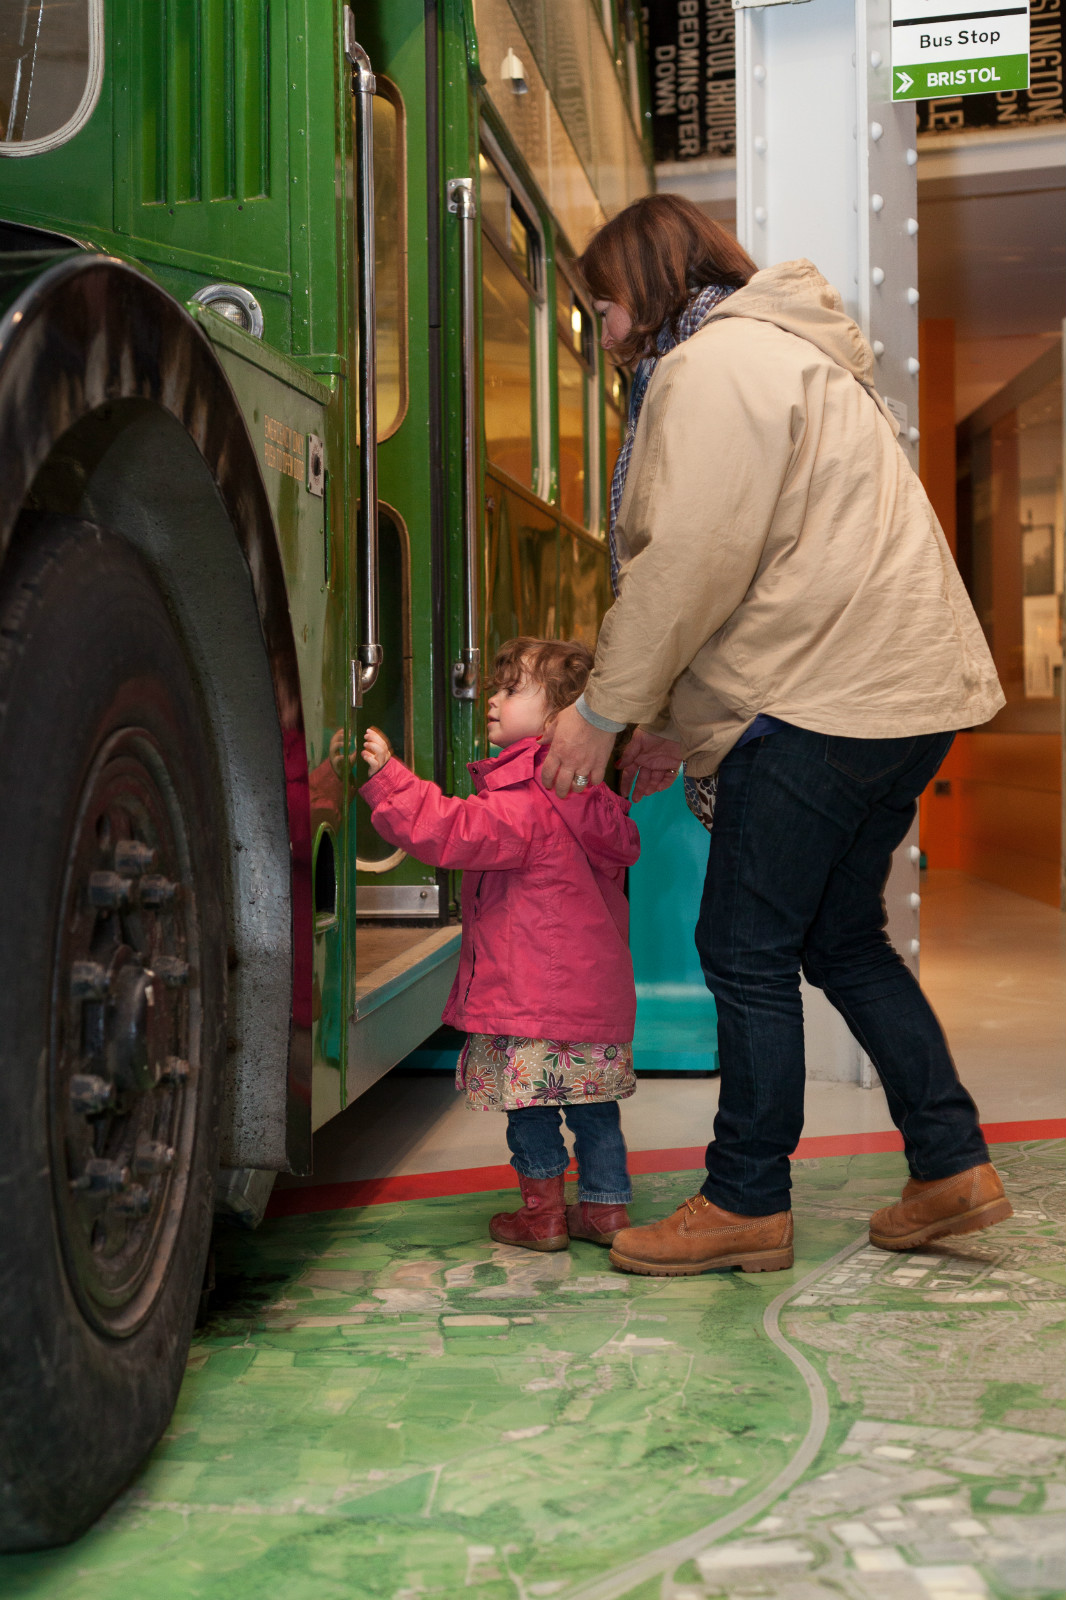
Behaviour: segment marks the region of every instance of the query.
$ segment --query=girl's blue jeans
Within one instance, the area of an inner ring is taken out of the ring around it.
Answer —
[[[602,1204],[627,1204],[633,1197],[627,1169],[625,1140],[621,1131],[617,1101],[569,1104],[559,1108],[552,1106],[532,1106],[507,1112],[507,1144],[512,1153],[511,1164],[519,1175],[540,1180],[563,1175],[570,1159],[561,1132],[562,1115],[574,1135],[576,1158],[579,1172],[578,1193],[581,1201]]]

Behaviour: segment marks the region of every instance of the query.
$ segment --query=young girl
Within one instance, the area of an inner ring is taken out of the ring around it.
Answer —
[[[469,764],[477,792],[467,799],[450,797],[400,764],[377,728],[367,729],[362,754],[372,774],[361,790],[380,836],[431,865],[463,870],[461,963],[442,1020],[468,1031],[456,1078],[472,1109],[505,1110],[511,1163],[518,1174],[524,1208],[492,1217],[492,1239],[541,1251],[565,1250],[571,1237],[607,1245],[628,1222],[626,1204],[632,1198],[617,1102],[636,1090],[631,1056],[636,1005],[623,874],[639,855],[639,837],[626,802],[600,782],[561,799],[542,785],[539,774],[549,748],[543,738],[557,714],[582,694],[593,655],[580,643],[518,638],[503,645],[495,660],[487,730],[500,755]],[[579,1204],[564,1207],[565,1148],[559,1107],[574,1134],[579,1176]]]

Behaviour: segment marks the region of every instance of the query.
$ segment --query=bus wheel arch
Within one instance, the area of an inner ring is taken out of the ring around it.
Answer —
[[[129,540],[150,568],[187,651],[203,702],[216,766],[226,860],[230,966],[228,1022],[229,1054],[222,1119],[223,1165],[299,1170],[307,1161],[310,1122],[309,1041],[300,1003],[302,954],[311,946],[293,927],[310,904],[306,765],[296,652],[275,530],[252,442],[232,391],[207,339],[180,306],[137,271],[110,258],[77,256],[51,266],[9,306],[0,327],[0,551],[27,510],[81,517]]]

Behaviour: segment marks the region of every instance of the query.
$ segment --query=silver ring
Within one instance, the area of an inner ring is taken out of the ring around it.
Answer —
[[[589,777],[585,775],[575,775],[572,782],[573,787],[579,789],[583,789],[587,787],[589,783]]]

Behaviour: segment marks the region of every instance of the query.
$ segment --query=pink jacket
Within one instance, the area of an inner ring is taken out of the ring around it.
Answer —
[[[360,789],[382,837],[431,865],[463,870],[460,966],[442,1020],[466,1031],[574,1041],[622,1043],[633,1039],[636,994],[628,942],[628,904],[624,892],[624,872],[639,856],[639,837],[627,803],[602,784],[560,800],[538,777],[548,748],[532,737],[509,747],[499,756],[469,764],[477,792],[469,798],[445,797],[436,784],[417,777],[394,757]]]

